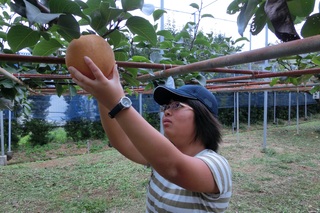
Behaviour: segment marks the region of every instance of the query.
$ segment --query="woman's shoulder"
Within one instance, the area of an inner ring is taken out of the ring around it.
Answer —
[[[214,151],[210,149],[205,149],[203,150],[196,155],[195,157],[206,156],[212,156],[225,158],[223,156]]]
[[[230,166],[227,159],[225,157],[210,149],[204,149],[195,156],[197,158],[201,159],[207,163],[208,164],[214,164],[219,167],[220,166],[222,166],[229,170],[230,168]]]

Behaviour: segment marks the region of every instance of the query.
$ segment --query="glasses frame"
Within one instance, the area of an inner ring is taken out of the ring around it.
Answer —
[[[193,108],[186,104],[180,102],[174,101],[176,102],[173,102],[169,104],[164,104],[160,106],[160,112],[164,112],[169,109],[171,110],[175,110],[174,111],[184,107],[188,109],[193,110]]]

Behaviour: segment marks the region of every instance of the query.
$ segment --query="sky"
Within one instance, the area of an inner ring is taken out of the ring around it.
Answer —
[[[234,0],[203,0],[203,7],[202,14],[210,14],[214,16],[214,19],[210,18],[205,18],[201,20],[200,25],[200,29],[205,32],[212,32],[216,34],[222,34],[228,37],[232,37],[232,40],[236,40],[236,39],[241,37],[238,31],[236,20],[237,20],[238,13],[231,15],[227,14],[227,6]],[[164,8],[167,12],[164,16],[165,21],[165,25],[175,19],[176,27],[181,29],[186,22],[190,21],[194,21],[194,15],[195,9],[189,5],[192,3],[196,3],[200,6],[201,0],[164,0]],[[268,30],[267,31],[263,30],[259,34],[255,36],[251,36],[251,42],[245,42],[243,50],[244,51],[265,47],[268,43],[274,44],[280,42],[272,32]],[[144,0],[144,4],[153,4],[158,10],[161,6],[161,0]],[[247,37],[250,41],[249,25],[244,33],[244,37]],[[301,26],[295,26],[298,33],[301,31]],[[319,0],[317,0],[315,5],[319,5]]]

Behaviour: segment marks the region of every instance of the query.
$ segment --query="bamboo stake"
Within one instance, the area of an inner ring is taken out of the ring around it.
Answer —
[[[29,86],[25,84],[20,80],[12,74],[4,69],[0,67],[0,73],[4,76],[8,78],[22,86],[26,87],[29,91],[35,94],[37,94],[37,92],[36,92],[29,87]]]

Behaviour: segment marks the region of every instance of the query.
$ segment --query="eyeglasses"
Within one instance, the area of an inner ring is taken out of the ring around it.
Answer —
[[[174,110],[176,110],[180,108],[185,107],[189,109],[193,110],[193,108],[183,103],[179,102],[171,102],[173,103],[161,105],[160,107],[160,111],[163,112],[169,109]]]

